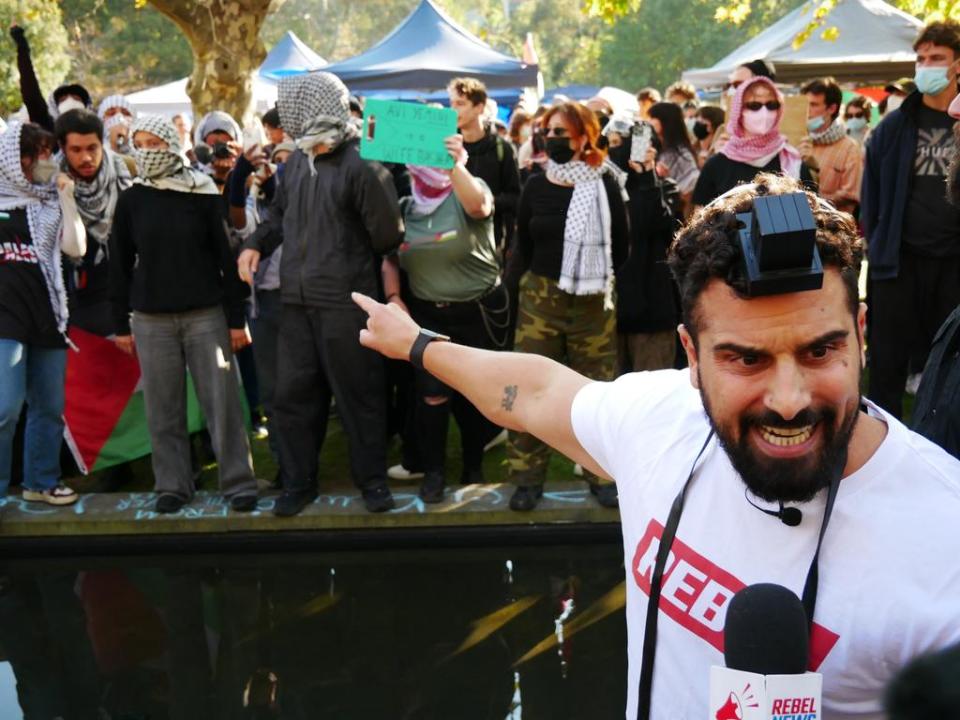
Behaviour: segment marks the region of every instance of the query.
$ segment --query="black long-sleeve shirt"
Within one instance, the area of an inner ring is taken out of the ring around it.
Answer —
[[[521,194],[517,214],[518,249],[521,255],[518,261],[521,268],[550,279],[559,280],[562,264],[566,215],[574,188],[555,184],[549,181],[544,173],[530,177]],[[629,247],[629,229],[626,209],[619,185],[609,174],[603,174],[603,180],[610,208],[611,226],[611,252],[614,269],[619,268],[627,258]]]
[[[131,309],[142,313],[177,313],[224,305],[229,328],[243,328],[246,287],[239,278],[233,254],[230,250],[222,210],[223,199],[219,196],[158,189],[135,185],[119,194],[110,239],[110,296],[113,307],[116,332],[121,335],[130,334],[129,313]]]
[[[278,181],[269,216],[243,244],[268,256],[282,243],[283,253],[280,265],[281,294],[284,303],[351,311],[355,309],[349,293],[356,291],[373,296],[378,296],[380,257],[398,247],[404,228],[391,174],[380,163],[365,161],[359,155],[359,140],[350,140],[331,153],[309,158],[299,149],[290,156]]]
[[[22,30],[12,33],[17,46],[17,62],[20,79],[20,87],[22,99],[31,121],[49,131],[54,132],[54,120],[50,114],[47,103],[42,94],[32,61],[28,42],[25,37]]]
[[[513,220],[521,192],[520,178],[514,151],[509,142],[490,131],[481,140],[463,145],[468,154],[466,169],[474,176],[484,180],[494,197],[494,229],[497,246],[502,246],[505,241],[509,242],[512,237]]]

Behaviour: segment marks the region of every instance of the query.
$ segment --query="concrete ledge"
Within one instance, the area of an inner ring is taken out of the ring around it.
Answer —
[[[301,514],[292,518],[277,518],[271,513],[277,492],[261,495],[256,512],[234,513],[222,496],[200,491],[188,506],[173,515],[160,515],[152,511],[156,498],[155,493],[109,493],[84,495],[72,506],[58,507],[24,501],[16,494],[0,501],[0,540],[36,538],[59,539],[84,537],[143,538],[147,536],[222,534],[304,533],[343,530],[376,532],[439,528],[484,528],[528,526],[603,526],[608,532],[619,532],[619,512],[600,507],[582,482],[548,484],[538,508],[529,514],[510,511],[508,504],[514,486],[505,483],[462,486],[449,489],[443,503],[427,506],[418,499],[416,487],[392,487],[398,508],[388,513],[373,514],[366,511],[358,494],[323,494]]]

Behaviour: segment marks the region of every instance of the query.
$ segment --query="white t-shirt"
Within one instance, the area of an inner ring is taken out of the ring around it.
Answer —
[[[821,552],[811,669],[823,674],[823,707],[826,720],[881,718],[882,693],[890,678],[914,655],[960,641],[960,462],[871,404],[868,411],[888,424],[888,432],[880,447],[861,469],[842,480]],[[652,718],[702,720],[708,716],[709,666],[724,665],[722,639],[727,602],[743,586],[764,582],[780,583],[800,595],[814,553],[825,506],[825,492],[801,507],[804,516],[798,527],[789,527],[747,504],[744,484],[715,438],[704,453],[689,489],[663,582],[653,683]],[[635,720],[649,582],[663,525],[710,429],[699,394],[691,385],[688,371],[664,371],[628,374],[613,383],[592,383],[579,391],[572,406],[572,424],[579,442],[618,483],[627,580],[628,672],[627,720]]]

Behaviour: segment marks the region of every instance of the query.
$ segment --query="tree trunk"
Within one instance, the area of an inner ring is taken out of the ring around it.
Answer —
[[[194,68],[187,85],[187,92],[191,99],[196,121],[210,110],[222,110],[228,112],[242,124],[251,117],[253,94],[253,76],[267,54],[259,35],[264,18],[280,6],[284,0],[148,0],[155,8],[175,22],[188,40],[193,52]]]

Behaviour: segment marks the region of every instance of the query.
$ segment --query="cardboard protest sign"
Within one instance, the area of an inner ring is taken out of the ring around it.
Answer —
[[[455,111],[445,108],[436,108],[416,103],[369,99],[365,104],[360,154],[365,159],[451,169],[454,161],[445,148],[444,139],[457,133],[457,116]]]

